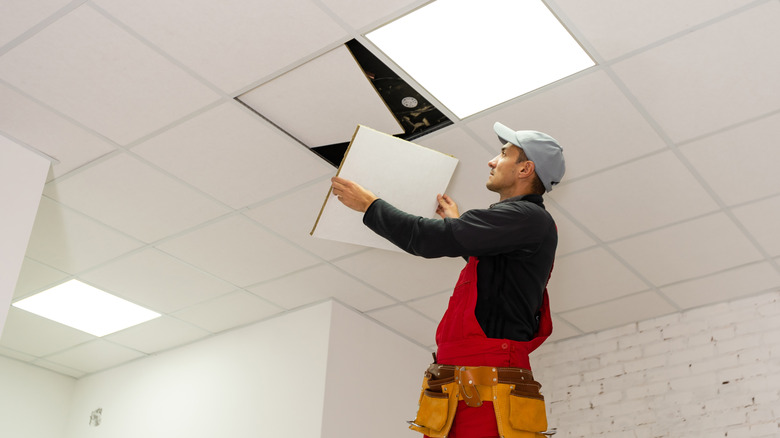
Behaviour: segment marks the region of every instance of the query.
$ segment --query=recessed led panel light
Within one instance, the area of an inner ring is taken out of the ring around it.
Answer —
[[[541,0],[490,0],[478,2],[471,0],[438,0],[370,33],[365,36],[457,116],[461,119],[551,83],[594,65],[593,61]]]
[[[72,280],[19,301],[13,304],[16,307],[96,336],[104,336],[158,317],[160,314],[134,304],[76,280]]]

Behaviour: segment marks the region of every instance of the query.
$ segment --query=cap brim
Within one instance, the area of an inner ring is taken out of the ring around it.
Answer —
[[[515,131],[504,125],[496,121],[494,125],[494,130],[497,135],[502,142],[502,144],[508,142],[512,143],[516,146],[521,147],[517,143],[517,137]]]

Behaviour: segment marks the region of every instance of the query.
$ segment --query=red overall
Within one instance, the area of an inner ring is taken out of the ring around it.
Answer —
[[[474,315],[477,298],[477,258],[472,256],[460,275],[458,282],[450,299],[448,307],[437,329],[436,337],[437,347],[437,362],[441,364],[463,366],[485,366],[510,367],[530,369],[528,355],[546,340],[553,330],[549,310],[549,300],[546,288],[543,297],[539,330],[536,337],[530,341],[524,342],[503,339],[487,338]],[[482,438],[499,436],[492,402],[486,401],[479,407],[469,407],[460,400],[448,438]]]

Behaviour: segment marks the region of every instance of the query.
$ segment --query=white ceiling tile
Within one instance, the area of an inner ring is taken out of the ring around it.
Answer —
[[[113,146],[108,141],[89,132],[9,88],[4,85],[0,84],[0,117],[0,130],[12,136],[16,139],[60,161],[54,163],[49,174],[49,179],[58,177],[99,157],[115,150]],[[41,130],[42,125],[47,128]]]
[[[26,362],[30,362],[35,360],[35,356],[20,352],[14,350],[0,345],[0,356],[11,358],[21,361]]]
[[[292,274],[281,278],[246,289],[286,309],[291,309],[332,297],[361,311],[366,311],[395,303],[395,301],[357,280],[352,278],[329,265],[324,264]]]
[[[669,299],[682,308],[686,309],[726,301],[780,287],[780,273],[768,263],[759,263],[733,269],[703,278],[684,282],[664,287],[661,290]]]
[[[81,279],[113,294],[155,311],[163,313],[169,313],[222,295],[235,290],[234,286],[155,249],[151,248],[121,258],[81,275]]]
[[[579,250],[595,245],[597,243],[590,237],[578,226],[565,215],[554,205],[549,201],[545,205],[546,210],[551,214],[556,224],[558,233],[558,244],[555,256],[559,257],[570,253]]]
[[[780,193],[780,173],[777,169],[777,165],[780,161],[780,129],[780,115],[776,114],[721,133],[692,142],[680,147],[681,151],[720,198],[728,205],[733,205],[775,194]]]
[[[452,296],[452,291],[447,291],[427,297],[413,300],[405,303],[410,307],[422,313],[435,321],[440,321],[442,318],[448,306],[450,297]]]
[[[559,316],[582,331],[587,333],[620,326],[625,324],[644,320],[672,313],[677,310],[656,293],[649,291],[588,307],[563,313]]]
[[[19,298],[41,290],[47,287],[51,287],[61,282],[70,275],[68,274],[38,262],[29,258],[25,258],[23,262],[17,282],[14,294],[14,298]]]
[[[64,204],[145,242],[152,242],[184,229],[192,227],[231,211],[175,179],[163,174],[128,154],[121,154],[108,159],[68,178],[49,183],[44,190],[45,194]]]
[[[548,287],[548,292],[550,296],[551,307],[556,312],[561,312],[594,304],[632,294],[647,289],[647,285],[603,248],[596,248],[567,256],[556,260]]]
[[[780,73],[780,32],[777,24],[780,19],[780,2],[766,2],[758,6],[728,19],[714,24],[632,57],[613,66],[614,70],[652,116],[674,141],[678,142],[711,132],[723,127],[750,119],[780,108],[780,88],[775,85]]]
[[[451,181],[447,188],[447,193],[458,205],[460,213],[470,209],[485,208],[499,200],[498,195],[489,191],[485,186],[490,170],[487,163],[498,153],[501,147],[496,147],[496,153],[492,154],[488,152],[476,141],[459,128],[450,127],[422,137],[414,142],[424,146],[455,157],[459,160]]]
[[[391,0],[371,1],[367,2],[364,0],[321,0],[321,2],[354,29],[358,29],[390,15],[400,15],[399,13],[412,7],[427,2],[418,0]]]
[[[554,342],[568,338],[575,337],[584,333],[573,326],[564,320],[560,318],[555,315],[551,315],[553,326],[553,331],[549,338],[548,338],[546,342]]]
[[[672,152],[664,152],[567,184],[553,191],[550,195],[557,203],[602,240],[608,241],[717,210],[718,206],[687,169]]]
[[[130,3],[119,0],[97,0],[98,5],[125,23],[156,45],[225,91],[232,92],[264,77],[334,42],[347,39],[347,33],[313,2],[306,0],[286,0],[283,6],[271,0],[248,1],[240,0],[224,0],[217,3],[207,0],[138,0]]]
[[[339,47],[240,96],[240,100],[309,147],[314,147],[348,142],[354,135],[358,124],[392,135],[401,134],[404,130],[379,95],[347,47]]]
[[[554,86],[544,92],[519,101],[466,124],[471,130],[497,153],[502,145],[493,130],[493,124],[498,121],[516,130],[535,130],[545,132],[555,138],[563,147],[566,160],[566,174],[563,181],[597,171],[647,154],[665,147],[666,145],[633,105],[623,94],[604,71],[597,71]]]
[[[86,375],[86,372],[78,370],[59,364],[43,359],[37,359],[33,364],[40,367],[51,370],[61,374],[73,377],[77,379]]]
[[[403,253],[381,250],[372,250],[335,261],[334,264],[358,278],[396,298],[403,301],[454,288],[460,271],[467,263],[461,258],[450,258],[424,259]]]
[[[642,275],[654,284],[659,286],[712,273],[759,260],[761,255],[745,236],[725,214],[718,213],[610,244],[613,249]]]
[[[611,59],[697,25],[748,4],[752,0],[697,0],[681,2],[676,0],[643,0],[627,2],[622,0],[596,0],[592,1],[570,0],[557,0],[556,4],[561,8],[568,20],[567,24],[573,25],[604,59]]]
[[[230,102],[202,114],[134,147],[132,151],[196,187],[235,208],[241,208],[285,191],[296,185],[335,173],[335,168],[311,152],[235,102]],[[293,168],[297,179],[291,179],[290,173]]]
[[[85,4],[67,15],[0,57],[0,77],[35,98],[123,145],[164,126],[218,99],[218,95]]]
[[[38,357],[43,356],[95,339],[94,336],[11,306],[8,313],[8,317],[0,339],[0,345],[15,351]]]
[[[76,212],[70,210],[43,196],[40,204],[27,249],[27,256],[64,272],[74,274],[95,266],[141,246],[141,242],[126,236]]]
[[[780,255],[780,229],[777,224],[780,224],[780,197],[777,196],[772,198],[733,209],[733,212],[737,219],[746,227],[748,232],[752,235],[770,256],[776,256]]]
[[[367,313],[369,316],[391,328],[403,335],[423,345],[431,345],[435,344],[435,335],[437,323],[432,321],[402,305],[398,305]]]
[[[158,248],[180,259],[241,287],[249,286],[259,282],[279,277],[291,272],[319,263],[320,260],[308,254],[280,238],[266,231],[249,219],[239,215],[230,217],[160,244]]]
[[[329,178],[317,183],[295,191],[285,196],[278,198],[247,211],[244,214],[298,245],[325,259],[329,260],[364,250],[365,247],[336,241],[312,237],[310,233],[320,212],[329,190],[331,183]],[[331,171],[335,175],[335,168]]]
[[[70,0],[37,0],[33,2],[25,0],[4,0],[0,5],[0,47],[5,45],[60,9],[70,3]]]
[[[267,318],[283,310],[246,291],[236,291],[210,301],[179,311],[172,315],[176,318],[187,321],[213,333],[244,325]]]
[[[188,323],[167,316],[163,316],[107,336],[103,339],[149,354],[186,344],[210,335],[208,331],[198,328]]]
[[[100,339],[95,340],[47,357],[48,361],[88,373],[94,372],[111,367],[145,356],[143,353]]]

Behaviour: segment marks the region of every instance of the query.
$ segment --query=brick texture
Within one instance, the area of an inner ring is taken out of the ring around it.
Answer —
[[[727,303],[721,303],[544,345],[531,356],[535,376],[542,384],[547,404],[549,425],[558,431],[554,438],[579,437],[600,438],[719,437],[746,437],[757,438],[780,437],[780,292],[772,292]]]

